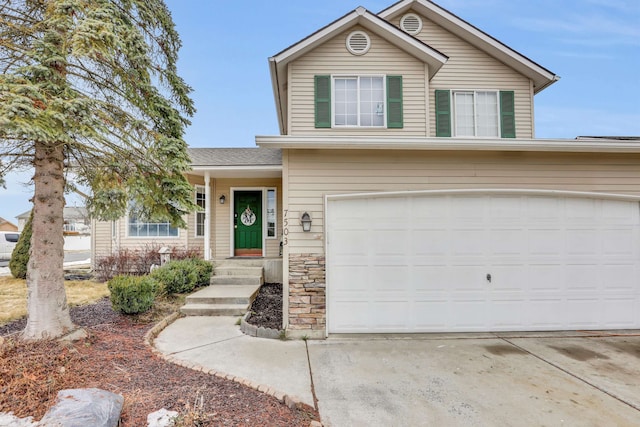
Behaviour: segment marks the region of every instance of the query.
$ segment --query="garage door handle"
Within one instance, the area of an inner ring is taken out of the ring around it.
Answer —
[[[488,274],[487,273],[486,278],[489,283],[491,283],[492,278],[491,275],[492,274]]]

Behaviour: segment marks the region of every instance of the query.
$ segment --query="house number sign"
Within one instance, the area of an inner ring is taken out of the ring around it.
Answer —
[[[241,215],[241,220],[242,224],[246,226],[250,226],[254,224],[256,220],[256,216],[249,206],[248,205]]]

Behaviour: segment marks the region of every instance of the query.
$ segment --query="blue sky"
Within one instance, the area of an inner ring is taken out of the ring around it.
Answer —
[[[535,97],[536,138],[573,138],[579,135],[640,135],[640,0],[438,0],[438,4],[560,76],[561,80]],[[255,135],[278,135],[278,128],[267,59],[360,5],[375,13],[393,4],[394,0],[248,0],[244,1],[198,0],[166,0],[184,44],[180,53],[179,72],[194,89],[192,96],[198,110],[186,132],[186,141],[193,147],[253,147]],[[0,189],[0,216],[14,222],[16,215],[29,209],[30,188],[19,183],[28,180],[29,174],[9,176],[7,190]],[[68,205],[82,203],[77,198],[68,197]]]

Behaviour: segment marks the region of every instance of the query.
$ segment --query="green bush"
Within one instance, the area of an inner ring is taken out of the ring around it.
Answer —
[[[201,287],[210,285],[210,280],[213,269],[213,265],[211,262],[200,259],[194,258],[189,260],[193,264],[196,271],[198,277],[196,287]]]
[[[12,276],[19,279],[25,279],[27,272],[27,266],[29,259],[30,244],[32,233],[33,210],[32,210],[27,221],[13,250],[9,264],[9,266]]]
[[[110,292],[110,298],[113,310],[125,314],[132,314],[143,313],[149,310],[153,305],[157,289],[157,284],[150,276],[126,276],[122,275],[112,278],[108,283],[108,288]]]
[[[187,293],[193,291],[197,284],[199,279],[198,271],[192,260],[186,259],[184,260],[172,261],[156,269],[151,273],[151,277],[163,286],[165,292],[170,294],[181,293]]]

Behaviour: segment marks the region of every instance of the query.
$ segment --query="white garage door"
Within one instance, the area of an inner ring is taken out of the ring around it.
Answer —
[[[518,331],[639,328],[640,324],[640,204],[636,201],[535,193],[513,194],[497,193],[428,193],[327,199],[327,317],[329,333],[357,333],[467,331]]]

